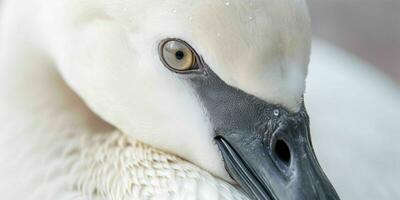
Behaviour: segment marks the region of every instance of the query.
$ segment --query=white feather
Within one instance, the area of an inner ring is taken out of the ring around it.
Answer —
[[[224,200],[247,199],[242,192],[230,184],[215,177],[196,166],[176,156],[166,153],[144,144],[123,134],[94,115],[87,107],[65,84],[54,69],[52,63],[26,50],[19,55],[24,55],[24,59],[14,60],[13,67],[28,65],[31,70],[8,70],[3,64],[1,69],[0,100],[0,167],[0,193],[2,199],[52,200],[57,199],[75,200],[92,199],[108,199],[112,200],[133,199],[174,199],[178,200],[187,199],[213,199]]]
[[[185,40],[195,48],[208,64],[224,81],[245,91],[273,103],[281,104],[291,110],[297,110],[301,103],[309,54],[310,40],[310,22],[304,1],[282,0],[255,0],[250,2],[239,0],[231,0],[228,6],[224,0],[193,1],[189,4],[182,0],[174,1],[159,0],[155,1],[139,0],[131,1],[99,0],[64,0],[60,1],[38,0],[10,0],[5,2],[2,17],[2,31],[0,40],[3,50],[3,62],[14,62],[15,57],[36,54],[54,66],[65,81],[85,102],[97,115],[133,138],[184,158],[222,178],[230,180],[224,168],[221,156],[213,140],[214,131],[206,113],[191,87],[186,84],[183,78],[169,71],[163,66],[158,57],[158,43],[168,37],[177,37]],[[9,70],[25,71],[29,64]]]
[[[303,93],[309,50],[309,21],[304,1],[275,1],[271,0],[246,2],[240,1],[212,1],[212,6],[203,1],[190,7],[180,1],[102,1],[82,0],[60,1],[36,0],[3,1],[0,25],[0,120],[0,194],[7,199],[153,199],[158,199],[162,196],[168,199],[243,199],[243,194],[228,183],[212,176],[210,174],[229,180],[218,151],[212,140],[211,126],[202,107],[188,86],[175,75],[163,68],[157,57],[157,42],[166,37],[178,37],[186,40],[199,51],[216,73],[228,83],[268,101],[281,104],[292,110],[297,110]],[[329,129],[334,132],[325,137],[328,126],[334,124],[325,120],[327,114],[349,120],[339,122],[353,128],[345,139],[349,143],[362,137],[350,120],[360,119],[376,122],[382,118],[361,118],[353,113],[365,113],[365,107],[355,107],[346,95],[356,94],[344,87],[331,88],[334,94],[343,94],[342,108],[361,109],[344,117],[335,106],[327,107],[327,99],[317,100],[329,95],[319,96],[332,86],[329,80],[350,84],[355,78],[349,74],[361,72],[335,68],[330,63],[326,68],[312,69],[311,80],[308,99],[317,148],[321,153],[322,162],[343,196],[351,197],[353,191],[362,191],[365,197],[396,194],[388,186],[396,180],[388,175],[395,174],[394,167],[386,173],[378,173],[376,161],[390,165],[394,161],[380,160],[379,152],[399,151],[395,148],[387,148],[380,151],[369,151],[368,157],[359,160],[366,172],[376,172],[364,180],[360,170],[354,173],[355,178],[350,181],[341,176],[345,165],[350,165],[350,157],[337,157],[357,152],[349,144],[340,149],[327,142],[336,140],[339,126]],[[396,100],[395,92],[380,84],[380,78],[369,86]],[[375,180],[383,176],[387,192],[369,193]],[[370,127],[366,131],[372,138],[377,129],[387,128],[388,134],[398,131],[384,120],[379,128]],[[389,107],[397,106],[394,100],[377,109],[393,118],[400,112],[390,111]],[[316,51],[325,53],[313,55],[318,63],[327,59],[325,48],[318,45]],[[358,105],[366,105],[377,96],[372,95],[357,99]],[[367,180],[372,182],[359,189],[350,190],[352,184]],[[367,74],[359,80],[365,84],[374,74]],[[380,145],[392,144],[385,137]],[[183,157],[199,167],[190,164],[176,156]],[[371,139],[366,139],[365,144],[375,145]],[[138,141],[146,143],[163,151],[144,145]],[[323,115],[318,111],[331,108]],[[102,117],[113,126],[96,117]],[[65,81],[71,87],[73,92],[65,85]],[[361,150],[368,150],[363,144]],[[83,98],[84,104],[76,94]]]

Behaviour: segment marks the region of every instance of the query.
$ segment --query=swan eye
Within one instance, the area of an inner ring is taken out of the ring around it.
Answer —
[[[161,59],[166,66],[171,69],[178,72],[187,71],[193,69],[193,68],[195,61],[195,57],[194,53],[192,49],[189,45],[182,41],[175,39],[171,39],[161,43],[160,49]]]

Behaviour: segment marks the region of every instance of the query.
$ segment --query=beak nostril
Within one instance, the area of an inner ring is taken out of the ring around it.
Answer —
[[[274,148],[274,152],[277,156],[284,164],[288,165],[290,164],[291,156],[290,150],[287,144],[284,140],[278,140],[276,143]]]

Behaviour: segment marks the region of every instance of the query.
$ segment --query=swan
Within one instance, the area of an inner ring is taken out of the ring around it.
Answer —
[[[78,0],[59,1],[37,0],[5,0],[2,5],[0,49],[2,115],[1,164],[1,194],[10,199],[247,199],[339,199],[338,195],[319,165],[310,142],[308,119],[303,100],[310,49],[310,22],[305,2],[301,0],[208,1],[194,2],[161,0],[152,1]]]

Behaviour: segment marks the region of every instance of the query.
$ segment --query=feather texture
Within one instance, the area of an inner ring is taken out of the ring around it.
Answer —
[[[0,138],[1,145],[0,160],[0,192],[5,199],[71,199],[75,200],[82,199],[105,199],[116,200],[133,199],[144,200],[148,199],[195,200],[232,200],[247,199],[240,190],[226,182],[212,176],[207,172],[175,156],[168,154],[129,138],[118,131],[114,131],[102,133],[93,133],[82,130],[51,131],[47,128],[39,129],[40,124],[35,123],[31,128],[18,126],[13,126],[9,122],[10,131],[5,131],[4,127],[0,130],[2,134]]]

